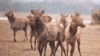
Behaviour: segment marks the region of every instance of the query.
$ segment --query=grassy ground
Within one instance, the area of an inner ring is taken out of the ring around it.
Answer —
[[[8,21],[4,20],[0,20],[0,56],[39,56],[38,51],[34,51],[30,49],[30,45],[29,41],[24,41],[26,42],[23,41],[25,36],[23,31],[18,31],[16,36],[17,42],[13,42],[13,33],[11,29],[10,30],[10,25]],[[87,25],[86,24],[86,28],[82,29],[83,33],[82,31],[81,42],[81,50],[82,56],[100,56],[100,26],[96,25],[91,25],[93,26]],[[77,49],[77,45],[76,43],[75,49],[74,56],[79,56],[79,54]],[[48,45],[47,52],[46,56],[47,54],[47,56],[50,55],[51,50]],[[56,56],[60,56],[61,50],[60,52],[60,47],[56,54]],[[30,31],[28,28],[28,40],[30,37],[29,38],[30,35],[29,31]],[[34,37],[33,40],[34,42]]]

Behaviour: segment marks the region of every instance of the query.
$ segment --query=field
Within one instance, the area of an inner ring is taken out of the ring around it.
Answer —
[[[24,42],[23,40],[25,36],[24,37],[24,32],[22,31],[18,31],[16,36],[17,42],[13,42],[13,33],[11,29],[10,30],[10,25],[8,21],[6,20],[0,20],[0,56],[39,56],[38,51],[35,51],[31,50],[30,45],[30,44],[29,40]],[[86,27],[82,29],[81,44],[81,50],[82,56],[100,56],[100,25],[92,25],[86,24]],[[79,56],[79,54],[77,48],[77,42],[75,48],[74,56]],[[48,45],[47,52],[46,56],[50,55],[51,50]],[[60,56],[61,50],[60,52],[60,47],[56,54],[56,56]],[[28,27],[28,39],[30,39],[30,30]],[[33,40],[34,42],[34,37]],[[65,46],[65,43],[64,44]]]

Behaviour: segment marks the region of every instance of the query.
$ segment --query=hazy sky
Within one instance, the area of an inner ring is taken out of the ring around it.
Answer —
[[[97,3],[100,2],[100,0],[91,0]]]
[[[45,0],[25,0],[25,2],[30,2],[30,1],[38,1],[39,2],[45,1]],[[100,0],[89,0],[89,1],[92,1],[96,3],[99,3],[100,2]],[[88,1],[88,0],[79,0],[79,1]],[[16,1],[23,1],[23,0],[16,0]],[[56,0],[56,1],[59,1],[59,0]],[[74,1],[72,0],[72,1]],[[47,1],[47,0],[46,0]],[[49,0],[50,1],[50,0]],[[53,0],[52,0],[53,1]],[[62,0],[63,1],[63,0]]]

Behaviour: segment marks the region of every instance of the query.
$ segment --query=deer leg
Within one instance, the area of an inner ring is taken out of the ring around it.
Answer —
[[[53,48],[51,43],[49,41],[49,45],[51,49],[51,53],[50,56],[52,56],[52,53],[53,49],[52,51]]]
[[[75,47],[75,43],[71,43],[71,52],[70,50],[71,55],[69,56],[73,56],[74,51]]]
[[[51,48],[51,52],[50,56],[53,56],[51,55],[55,56],[55,43],[53,42],[49,42],[50,48]]]
[[[25,33],[25,36],[24,41],[27,40],[28,40],[27,33],[27,27],[26,27],[23,29]]]
[[[45,44],[45,42],[41,41],[39,41],[39,47],[38,48],[40,56],[42,56],[43,49]]]
[[[34,47],[34,52],[36,49],[36,38],[35,36]]]
[[[68,43],[66,43],[66,47],[67,55],[68,56],[68,53],[69,47]]]
[[[42,43],[41,48],[41,56],[42,54],[45,43]]]
[[[46,56],[46,54],[47,42],[46,42],[44,50],[44,56]]]
[[[14,30],[13,30],[14,42],[16,42],[16,37],[15,39],[16,36],[16,32],[18,31]]]
[[[55,55],[56,53],[56,52],[59,46],[59,42],[58,41],[55,49]]]
[[[61,47],[61,56],[63,56],[63,51]]]
[[[52,48],[53,52],[53,56],[55,56],[55,42],[54,41],[52,42],[53,50]]]
[[[65,56],[66,56],[66,54],[64,46],[62,42],[63,41],[60,41],[61,51],[61,56],[63,54],[62,51],[64,52]]]
[[[81,56],[80,45],[80,40],[77,40],[78,47],[78,51],[80,55]]]
[[[30,41],[31,49],[33,49],[32,42],[32,34],[31,32]]]
[[[59,42],[58,42],[55,49],[55,54],[60,44]],[[62,47],[61,49],[61,56],[63,56]],[[61,46],[60,45],[60,47],[61,47]]]
[[[25,34],[25,37],[23,41],[28,40],[27,36],[27,32],[25,31],[24,30]]]
[[[40,42],[38,48],[38,49],[40,56],[42,56],[41,44]]]

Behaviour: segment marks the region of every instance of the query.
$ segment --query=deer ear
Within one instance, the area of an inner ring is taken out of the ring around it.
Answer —
[[[72,14],[71,16],[72,20],[74,17]]]
[[[32,8],[31,13],[32,14],[34,14],[34,10]]]
[[[77,19],[78,18],[73,15],[71,15],[72,21],[76,21]]]
[[[41,13],[44,14],[44,10],[42,10]]]

